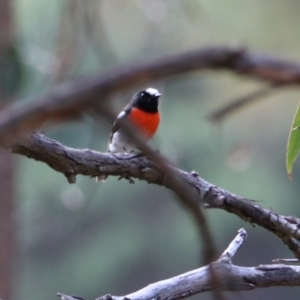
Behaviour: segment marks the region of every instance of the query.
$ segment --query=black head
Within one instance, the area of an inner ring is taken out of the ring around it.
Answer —
[[[132,105],[133,107],[138,108],[150,113],[156,113],[158,110],[158,100],[161,95],[156,89],[152,88],[147,88],[149,89],[143,90],[133,96],[133,100]]]

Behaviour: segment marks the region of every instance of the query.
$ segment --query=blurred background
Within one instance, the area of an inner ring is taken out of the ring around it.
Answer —
[[[13,206],[1,207],[11,212],[6,222],[13,222],[14,226],[10,225],[11,244],[6,268],[13,266],[11,290],[7,292],[11,299],[55,299],[57,291],[90,299],[106,294],[125,295],[154,282],[200,267],[199,254],[202,248],[195,226],[188,213],[179,205],[171,192],[161,187],[137,181],[133,185],[110,176],[106,183],[96,183],[94,179],[78,176],[76,185],[69,185],[62,174],[57,173],[44,164],[15,155],[7,173],[13,167],[13,176],[2,175],[3,185],[8,186],[13,178],[13,185],[10,191],[1,190],[1,199],[14,196]],[[148,0],[113,1],[77,0],[14,0],[6,13],[11,15],[10,24],[11,34],[9,55],[0,57],[11,72],[2,80],[3,98],[8,105],[16,101],[30,101],[37,95],[42,95],[59,83],[92,73],[103,73],[110,68],[133,63],[147,61],[159,56],[179,53],[209,45],[243,45],[254,51],[259,51],[300,63],[300,2],[296,0],[279,1],[195,0],[176,1]],[[247,107],[220,124],[210,124],[207,119],[208,114],[230,102],[265,86],[262,82],[220,71],[208,71],[173,77],[136,87],[110,100],[118,113],[135,91],[149,86],[157,88],[163,95],[161,99],[162,123],[152,145],[179,167],[187,171],[196,170],[200,176],[214,184],[247,198],[261,200],[259,205],[282,214],[299,216],[299,162],[295,165],[293,182],[288,179],[285,168],[285,156],[288,134],[300,96],[299,88],[284,89]],[[276,258],[290,258],[292,254],[279,239],[263,229],[255,227],[224,211],[209,210],[207,216],[219,253],[223,251],[240,227],[246,227],[249,237],[235,258],[234,263],[244,266],[252,266],[269,263]],[[46,135],[72,147],[106,151],[109,134],[112,125],[87,117],[83,120],[41,130]],[[228,299],[267,299],[299,299],[299,288],[268,288],[254,291],[228,294]],[[196,297],[208,300],[212,296],[207,293]]]

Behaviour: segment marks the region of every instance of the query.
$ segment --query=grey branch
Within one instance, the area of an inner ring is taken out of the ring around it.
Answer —
[[[234,256],[239,249],[247,238],[247,234],[245,230],[243,228],[238,231],[237,235],[234,240],[230,243],[226,250],[222,253],[221,258],[225,257],[226,256],[231,260],[232,260]]]
[[[158,299],[162,300],[173,299],[182,299],[197,294],[214,290],[216,287],[211,277],[210,269],[213,268],[218,277],[218,287],[225,291],[235,291],[252,290],[258,288],[276,286],[300,286],[300,266],[288,266],[280,264],[261,265],[254,267],[245,267],[234,265],[232,260],[238,249],[244,242],[247,236],[245,229],[240,229],[234,239],[220,257],[215,261],[209,265],[188,272],[174,277],[151,284],[140,290],[124,296],[104,295],[96,300],[141,300]],[[61,299],[68,299],[73,300],[79,298],[60,294]]]
[[[112,155],[108,153],[101,153],[87,149],[82,150],[70,148],[54,140],[50,139],[39,133],[33,133],[9,147],[11,151],[45,163],[55,170],[65,175],[70,183],[74,183],[77,175],[94,176],[105,174],[112,176],[130,177],[145,181],[149,183],[163,186],[172,190],[172,181],[169,175],[162,168],[147,157],[137,157],[130,154],[126,154]],[[189,173],[174,167],[170,166],[173,172],[183,179],[187,187],[191,188],[197,196],[198,203],[206,203],[212,208],[218,208],[234,214],[246,221],[252,224],[256,224],[268,230],[277,236],[285,243],[298,259],[300,258],[300,230],[294,220],[289,217],[281,216],[270,210],[262,208],[254,203],[250,200],[236,195],[218,187],[206,181],[202,178],[194,171]]]

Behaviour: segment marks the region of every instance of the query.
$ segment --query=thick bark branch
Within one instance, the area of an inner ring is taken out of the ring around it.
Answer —
[[[65,175],[70,183],[74,183],[77,175],[97,176],[103,174],[114,176],[130,177],[146,181],[149,183],[161,185],[169,189],[173,190],[173,182],[170,178],[170,174],[166,173],[162,168],[146,157],[139,157],[129,154],[112,155],[107,153],[101,153],[87,149],[80,150],[67,147],[58,142],[48,138],[41,134],[37,133],[32,133],[29,137],[22,140],[10,147],[11,151],[45,163],[55,170]],[[250,200],[241,197],[215,186],[198,176],[196,172],[189,173],[171,166],[173,172],[182,178],[188,187],[192,189],[197,196],[197,201],[208,204],[211,208],[218,208],[234,214],[246,221],[261,226],[277,235],[289,248],[297,258],[300,258],[300,247],[298,241],[300,238],[300,231],[297,224],[290,217],[286,217],[279,215],[272,211],[263,208],[255,204]]]
[[[96,75],[83,78],[69,83],[65,83],[55,87],[53,91],[43,96],[33,99],[31,103],[26,102],[3,110],[0,116],[0,142],[6,139],[17,139],[20,133],[32,131],[41,125],[46,121],[59,122],[68,119],[79,117],[93,108],[103,107],[107,102],[107,97],[123,90],[147,82],[163,78],[188,72],[206,70],[226,70],[260,79],[276,85],[300,84],[300,65],[283,60],[270,57],[262,54],[249,52],[243,48],[221,47],[207,47],[205,48],[181,54],[165,57],[148,62],[120,68]],[[14,132],[13,136],[10,132]]]
[[[162,300],[169,299],[182,299],[197,294],[213,290],[217,287],[211,277],[210,268],[213,268],[218,277],[219,283],[218,287],[225,291],[237,291],[250,290],[258,288],[276,286],[300,286],[300,266],[288,266],[280,264],[268,265],[260,265],[256,267],[243,267],[232,264],[232,259],[241,245],[243,244],[247,236],[245,229],[240,229],[234,239],[220,257],[209,266],[205,266],[169,279],[163,280],[149,285],[141,290],[125,296],[120,296],[104,295],[96,300],[141,300],[158,299]],[[73,300],[82,298],[61,294],[57,294],[63,300]]]

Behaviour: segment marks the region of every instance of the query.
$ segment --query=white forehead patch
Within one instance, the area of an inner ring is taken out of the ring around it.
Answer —
[[[160,96],[162,95],[158,92],[159,91],[153,88],[149,88],[145,90],[147,91],[146,92],[152,96]]]

